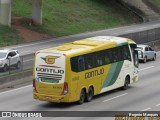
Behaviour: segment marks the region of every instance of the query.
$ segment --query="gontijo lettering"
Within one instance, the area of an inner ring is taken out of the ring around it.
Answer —
[[[43,68],[37,67],[36,70],[38,72],[53,73],[55,73],[64,74],[64,70],[56,69]]]
[[[93,77],[98,76],[102,74],[104,74],[104,68],[100,68],[102,69],[92,71],[85,73],[85,79],[87,79]]]

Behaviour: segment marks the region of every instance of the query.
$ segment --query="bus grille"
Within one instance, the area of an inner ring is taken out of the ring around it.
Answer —
[[[44,79],[57,80],[58,80],[58,81],[62,79],[62,75],[55,74],[51,74],[41,73],[37,73],[37,76],[43,80]]]

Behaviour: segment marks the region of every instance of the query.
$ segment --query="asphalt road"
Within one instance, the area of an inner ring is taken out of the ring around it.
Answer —
[[[139,72],[139,80],[137,83],[130,85],[129,89],[124,91],[119,89],[114,90],[94,97],[94,98],[91,102],[82,104],[83,105],[77,105],[77,103],[65,104],[59,103],[61,104],[50,103],[43,101],[37,101],[32,98],[32,85],[22,86],[24,87],[15,86],[15,88],[6,91],[2,90],[0,92],[0,111],[160,111],[160,94],[159,96],[160,90],[160,61],[160,52],[158,52],[157,59],[156,61],[149,61],[146,63],[140,63]],[[50,120],[52,118],[46,118]],[[75,118],[78,119],[83,119],[81,118]],[[61,118],[57,118],[55,119],[59,119]],[[68,119],[70,118],[66,118],[64,119]],[[94,120],[95,118],[91,119]]]

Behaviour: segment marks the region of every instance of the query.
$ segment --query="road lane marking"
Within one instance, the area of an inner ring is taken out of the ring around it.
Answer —
[[[29,87],[33,86],[31,85],[27,85],[29,86],[26,86],[18,88],[15,89],[2,92],[0,92],[0,95],[4,94],[15,91]]]
[[[151,67],[147,67],[139,70],[140,71],[142,71],[153,68],[154,67],[156,66],[149,66]]]
[[[31,44],[27,44],[15,46],[10,47],[8,47],[12,49],[17,48],[15,49],[20,48],[30,46],[38,45],[39,44],[43,44],[56,41],[58,40],[56,39],[53,38],[53,39],[46,41],[38,42]]]
[[[138,30],[143,30],[148,28],[146,27],[142,27],[138,28]]]
[[[155,53],[160,53],[160,51],[159,51]]]
[[[160,104],[157,104],[156,107],[160,106]]]
[[[111,35],[118,35],[119,33],[120,32],[116,32]]]
[[[23,63],[26,62],[33,61],[33,59],[27,59],[29,60],[24,60]]]
[[[32,51],[31,50],[27,50],[29,51],[24,51],[19,53],[23,55],[24,53],[28,53]]]
[[[128,30],[127,32],[133,32],[135,30],[130,29],[132,30]]]
[[[120,97],[127,95],[129,93],[125,93],[123,94],[112,98],[102,101],[105,102],[106,102]]]
[[[148,108],[141,110],[142,111],[147,111],[151,109],[152,108]]]

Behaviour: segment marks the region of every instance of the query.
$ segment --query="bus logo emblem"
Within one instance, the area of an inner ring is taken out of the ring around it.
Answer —
[[[46,58],[41,58],[48,64],[54,64],[55,63],[55,59],[60,58],[57,56],[46,56]]]

